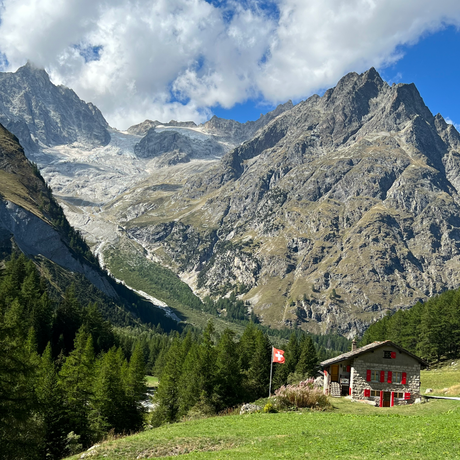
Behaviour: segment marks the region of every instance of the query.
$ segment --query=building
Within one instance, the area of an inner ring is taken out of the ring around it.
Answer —
[[[351,395],[352,399],[373,402],[381,407],[390,407],[395,405],[413,403],[420,395],[420,369],[428,366],[428,363],[401,347],[390,341],[374,342],[360,348],[355,347],[357,342],[353,341],[352,351],[340,355],[334,358],[321,362],[324,373],[324,392],[333,396],[340,396]]]

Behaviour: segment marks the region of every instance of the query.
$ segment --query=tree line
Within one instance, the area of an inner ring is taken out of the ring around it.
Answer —
[[[369,327],[364,334],[360,343],[364,345],[374,341],[391,340],[429,362],[434,362],[446,359],[460,358],[460,289],[447,291],[423,303],[419,302],[409,310],[400,310],[393,314],[389,314]]]

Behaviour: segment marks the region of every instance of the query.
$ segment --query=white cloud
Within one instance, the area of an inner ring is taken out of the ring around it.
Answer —
[[[453,121],[448,117],[446,117],[445,120],[446,123],[449,124],[453,125],[459,132],[460,130],[460,124],[456,123]]]
[[[279,18],[259,0],[216,2],[219,7],[202,0],[22,0],[2,0],[0,32],[0,50],[9,61],[9,70],[14,70],[28,59],[46,68],[55,83],[61,83],[74,89],[80,97],[97,105],[112,125],[123,128],[147,118],[165,120],[172,118],[202,121],[210,116],[210,108],[218,104],[226,108],[252,97],[260,97],[273,103],[306,96],[319,89],[332,85],[347,71],[362,71],[371,66],[382,67],[400,58],[396,50],[398,45],[416,42],[422,34],[434,31],[446,24],[460,24],[460,3],[456,0],[323,0],[275,0],[279,11]],[[92,47],[100,47],[95,55]]]

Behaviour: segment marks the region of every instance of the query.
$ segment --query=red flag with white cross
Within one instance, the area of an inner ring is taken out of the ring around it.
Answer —
[[[273,362],[276,363],[285,363],[284,351],[279,349],[273,348]]]

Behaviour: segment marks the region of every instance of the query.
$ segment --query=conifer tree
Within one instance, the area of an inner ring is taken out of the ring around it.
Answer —
[[[242,376],[240,372],[239,359],[236,345],[234,341],[235,333],[227,328],[222,334],[217,347],[216,370],[215,378],[214,399],[218,410],[232,406],[239,402],[241,395],[241,388]]]
[[[122,433],[126,426],[126,399],[121,372],[122,368],[117,359],[116,351],[113,347],[97,361],[95,367],[95,376],[92,390],[91,401],[92,399],[90,418],[93,435],[96,439],[100,439],[105,433],[112,429],[117,433]]]
[[[144,407],[141,403],[145,400],[147,391],[145,375],[145,364],[143,351],[143,347],[140,344],[136,346],[130,359],[129,364],[125,378],[126,406],[125,415],[125,430],[137,431],[142,427],[143,419],[143,415],[145,411]]]
[[[247,373],[246,388],[251,399],[255,399],[264,395],[268,392],[269,380],[270,376],[271,356],[272,348],[267,336],[259,329],[255,329],[255,341],[254,352],[250,362],[250,366]]]
[[[179,337],[175,337],[165,357],[165,364],[161,374],[159,385],[155,396],[158,406],[154,414],[154,419],[152,419],[152,423],[159,425],[159,424],[177,421],[179,409],[179,399],[178,386],[182,370],[182,366],[185,358],[184,353],[185,346],[183,348]]]
[[[36,370],[36,354],[33,348],[33,330],[27,340],[21,328],[21,321],[23,309],[16,299],[10,309],[0,308],[0,458],[10,459],[15,458],[35,458],[41,438],[40,427],[35,416],[38,408],[33,388]]]
[[[48,344],[41,358],[41,362],[38,370],[35,389],[39,406],[40,417],[42,424],[43,432],[43,436],[40,450],[43,456],[52,460],[56,460],[61,458],[66,446],[66,435],[70,430],[68,426],[65,413],[64,398],[62,390],[58,384],[58,376],[53,358],[50,344]]]
[[[312,336],[305,336],[300,345],[301,348],[300,353],[299,360],[296,367],[296,373],[306,377],[314,377],[316,374],[318,364],[318,360],[315,346],[311,337]]]
[[[95,360],[91,336],[82,328],[76,334],[74,349],[65,360],[63,365],[59,374],[59,384],[64,394],[67,418],[69,421],[70,429],[80,437],[81,443],[85,446],[89,445],[92,440],[92,436],[89,418],[93,396],[93,390],[94,368]]]

